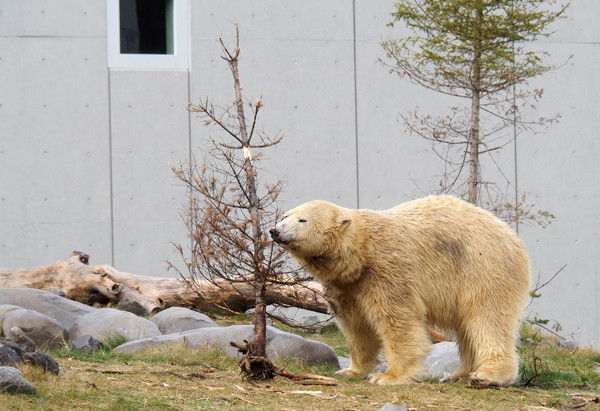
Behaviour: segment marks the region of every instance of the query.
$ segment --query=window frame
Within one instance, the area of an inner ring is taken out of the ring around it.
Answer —
[[[189,69],[190,61],[189,5],[189,0],[173,0],[173,54],[122,54],[120,40],[120,14],[119,10],[120,0],[106,0],[107,22],[107,62],[108,68],[123,69],[129,68],[138,69]]]

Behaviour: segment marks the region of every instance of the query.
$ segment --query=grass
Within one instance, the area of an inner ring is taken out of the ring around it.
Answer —
[[[226,356],[220,351],[209,347],[193,348],[178,346],[164,346],[153,348],[137,355],[116,355],[109,349],[123,340],[115,339],[103,350],[87,355],[74,352],[68,347],[51,353],[62,367],[59,376],[49,375],[27,366],[22,368],[25,377],[37,387],[37,395],[16,395],[0,394],[0,410],[62,410],[75,409],[110,410],[376,410],[388,402],[421,410],[437,409],[442,410],[513,410],[572,409],[583,410],[600,409],[600,405],[596,402],[600,385],[600,375],[595,372],[600,358],[600,353],[587,349],[580,349],[572,352],[558,346],[554,340],[545,337],[525,326],[521,334],[534,340],[535,345],[523,344],[519,346],[522,359],[520,382],[529,384],[499,389],[470,387],[463,384],[441,384],[436,379],[400,386],[374,386],[359,379],[337,378],[337,386],[303,386],[280,377],[268,382],[252,383],[241,380],[236,360]],[[326,366],[315,367],[296,360],[281,360],[276,365],[289,371],[314,373],[334,377],[334,370]],[[332,345],[338,353],[348,355],[344,338],[335,326],[328,326],[320,336],[310,336]],[[217,322],[223,325],[248,321],[246,318],[216,318]]]

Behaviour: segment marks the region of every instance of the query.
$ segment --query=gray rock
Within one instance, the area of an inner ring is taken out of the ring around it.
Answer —
[[[269,305],[266,309],[267,313],[286,322],[287,323],[298,326],[309,332],[320,333],[323,327],[333,322],[332,316],[328,314],[320,313],[296,307],[282,307],[273,305]],[[255,309],[247,310],[247,313],[253,313]]]
[[[341,369],[350,368],[351,364],[351,359],[346,357],[340,356],[338,356],[338,360]]]
[[[3,334],[8,335],[13,327],[19,327],[25,334],[29,338],[40,348],[53,349],[63,346],[64,342],[68,340],[68,333],[62,325],[47,316],[36,311],[21,308],[9,311],[4,317],[2,328]]]
[[[573,340],[569,341],[565,340],[559,340],[558,342],[558,346],[566,349],[570,351],[573,351],[577,349],[578,348],[578,344],[577,342]]]
[[[12,348],[8,346],[2,345],[0,348],[0,366],[7,366],[18,365],[23,364],[19,356]]]
[[[69,331],[69,335],[72,341],[83,335],[90,335],[96,339],[102,341],[118,336],[122,336],[129,340],[135,340],[157,336],[161,334],[157,326],[152,322],[128,312],[118,310],[109,308],[97,309],[81,317],[75,321]]]
[[[407,411],[410,409],[406,406],[401,406],[393,404],[388,402],[377,411]]]
[[[95,310],[94,308],[59,296],[49,291],[26,288],[0,288],[0,304],[11,304],[23,308],[39,312],[47,316],[61,324],[67,330],[72,326],[73,322],[82,316]]]
[[[33,352],[36,350],[36,346],[35,342],[28,337],[20,328],[16,327],[12,327],[6,336],[6,339],[15,343],[19,345],[24,351],[29,352]]]
[[[310,315],[311,316],[304,317],[300,325],[304,329],[310,332],[320,334],[323,328],[327,323],[320,320],[318,316]]]
[[[209,327],[217,327],[217,324],[207,316],[198,312],[182,307],[172,307],[162,311],[150,318],[150,320],[157,325],[160,331],[164,334],[168,334]]]
[[[12,367],[0,366],[0,393],[20,393],[35,394],[36,390],[34,386],[23,377],[22,373],[18,370]]]
[[[129,312],[139,316],[147,317],[150,313],[140,304],[136,301],[134,301],[127,299],[119,301],[117,305],[117,309]]]
[[[520,337],[518,341],[524,345],[531,346],[535,346],[536,343],[535,342],[532,338],[524,338]]]
[[[81,352],[85,354],[89,354],[93,352],[97,351],[103,348],[102,342],[97,340],[90,335],[82,335],[72,341],[72,346],[75,351]]]
[[[0,304],[0,317],[2,318],[9,312],[16,309],[22,308],[24,308],[19,306],[10,304]]]
[[[457,346],[455,342],[439,342],[441,343],[434,344],[430,353],[425,359],[424,364],[425,375],[431,377],[440,377],[444,378],[453,375],[457,370],[460,364],[460,359]]]
[[[146,338],[128,342],[114,348],[112,352],[119,354],[124,354],[137,353],[143,350],[156,346],[172,344],[185,344],[185,334],[190,332],[183,332],[181,333],[176,333]],[[195,333],[196,330],[190,331]]]
[[[274,328],[269,328],[275,335],[267,347],[267,353],[273,356],[270,358],[285,357],[294,357],[302,359],[312,364],[327,364],[337,369],[340,369],[338,360],[334,350],[329,346],[323,343],[301,337],[297,335],[280,331]],[[269,337],[269,330],[266,335]]]
[[[227,354],[233,357],[240,357],[238,350],[230,345],[231,341],[240,343],[244,340],[250,341],[253,337],[253,326],[247,325],[239,325],[227,327],[215,327],[205,328],[130,342],[115,348],[114,353],[134,353],[156,345],[178,343],[194,347],[209,345],[221,349]],[[284,332],[271,327],[267,327],[267,355],[272,359],[283,357],[290,357],[303,359],[312,364],[327,364],[339,370],[338,358],[332,348],[323,343],[306,339],[294,334]]]
[[[52,288],[47,290],[52,293],[61,297],[66,298],[66,294],[63,290],[55,288]]]
[[[460,365],[460,358],[458,352],[458,348],[455,342],[441,342],[433,345],[431,351],[424,361],[423,366],[424,376],[436,378],[439,377],[445,378],[454,374]],[[349,368],[351,364],[351,359],[339,356],[338,358],[341,368]],[[373,372],[385,372],[387,365],[383,357],[381,362]]]
[[[0,304],[0,336],[2,333],[2,326],[4,318],[7,313],[16,309],[18,309],[23,308],[18,306],[9,304]]]
[[[7,347],[13,350],[18,356],[22,361],[23,357],[25,350],[16,343],[11,341],[0,339],[0,347]]]
[[[46,372],[49,372],[58,375],[59,373],[59,366],[57,362],[44,352],[40,351],[34,352],[25,352],[23,358],[24,362],[30,364],[34,366],[42,369]]]

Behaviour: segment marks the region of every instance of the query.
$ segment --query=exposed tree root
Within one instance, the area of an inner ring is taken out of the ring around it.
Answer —
[[[338,384],[334,378],[312,374],[302,373],[291,373],[280,369],[274,365],[268,357],[264,356],[258,356],[253,354],[252,344],[245,340],[243,344],[232,342],[229,344],[238,349],[240,353],[244,354],[238,363],[241,369],[241,373],[244,380],[255,381],[264,381],[273,379],[275,375],[282,376],[302,385],[324,385],[333,386]]]
[[[244,380],[255,380],[262,381],[274,379],[276,368],[268,357],[255,355],[253,345],[247,341],[245,339],[243,344],[239,344],[234,342],[230,342],[231,345],[238,349],[240,353],[244,354],[238,363],[241,369],[241,373]]]

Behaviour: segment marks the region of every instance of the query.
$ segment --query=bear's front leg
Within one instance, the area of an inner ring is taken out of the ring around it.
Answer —
[[[409,383],[416,380],[421,376],[422,368],[422,363],[430,349],[431,343],[426,327],[419,324],[405,322],[402,324],[391,324],[387,327],[383,337],[384,346],[387,363],[387,370],[383,373],[374,373],[367,376],[366,380],[371,383],[383,385],[388,385]]]
[[[350,377],[361,377],[366,375],[372,371],[378,363],[378,355],[382,347],[381,341],[377,336],[373,328],[363,320],[365,319],[358,315],[353,315],[349,310],[343,314],[339,314],[337,318],[339,324],[348,342],[351,355],[351,364],[350,368],[346,368],[339,371],[335,374]]]

